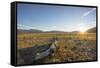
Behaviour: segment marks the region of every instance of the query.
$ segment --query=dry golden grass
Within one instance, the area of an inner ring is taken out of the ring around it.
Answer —
[[[54,54],[46,58],[43,63],[49,63],[62,62],[66,62],[81,61],[96,60],[96,34],[94,33],[76,34],[73,34],[59,33],[60,34],[56,33],[35,33],[31,34],[18,34],[17,38],[18,42],[17,41],[18,46],[17,44],[18,49],[23,48],[25,48],[35,46],[39,46],[39,45],[51,43],[51,41],[50,41],[53,37],[57,37],[58,38],[57,49],[54,53]]]

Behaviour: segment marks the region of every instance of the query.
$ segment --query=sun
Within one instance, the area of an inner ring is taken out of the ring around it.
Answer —
[[[85,33],[86,31],[87,30],[83,29],[79,31],[82,33]]]
[[[86,28],[80,28],[79,30],[81,34],[87,33],[86,32]]]
[[[84,34],[85,33],[87,29],[87,25],[83,23],[80,23],[80,25],[79,23],[77,28],[79,32],[80,33]]]

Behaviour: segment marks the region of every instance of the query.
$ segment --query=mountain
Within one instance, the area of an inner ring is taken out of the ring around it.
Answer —
[[[85,32],[92,33],[96,33],[96,27],[94,27],[89,29]]]
[[[51,31],[44,31],[36,29],[31,29],[27,30],[23,29],[18,29],[17,32],[20,33],[43,33],[41,32],[48,33],[71,33],[71,34],[75,33],[79,33],[79,31],[66,32],[62,31],[55,31],[57,30]],[[96,31],[96,27],[94,27],[89,29],[85,32],[91,33],[95,33]]]
[[[18,29],[17,32],[20,33],[37,33],[44,32],[42,30],[32,29],[26,30],[22,29]]]
[[[47,31],[45,32],[52,33],[63,33],[65,31]]]
[[[79,33],[79,31],[78,31],[71,31],[73,32],[68,32],[74,34]]]
[[[24,30],[26,29],[18,29],[17,32],[20,33],[43,33],[41,32],[48,33],[63,33],[65,31],[45,31],[34,29]]]

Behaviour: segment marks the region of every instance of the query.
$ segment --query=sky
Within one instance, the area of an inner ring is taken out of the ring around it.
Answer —
[[[84,7],[68,6],[59,6],[45,5],[29,4],[18,3],[17,8],[17,25],[18,29],[37,29],[45,31],[54,31],[52,30],[61,31],[84,31],[88,29],[96,26],[96,8],[88,7]]]

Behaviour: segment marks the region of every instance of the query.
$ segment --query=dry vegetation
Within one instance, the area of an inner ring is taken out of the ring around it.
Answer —
[[[54,53],[54,54],[51,55],[45,58],[43,63],[49,63],[62,62],[66,62],[81,61],[96,60],[96,34],[94,33],[89,33],[79,34],[75,34],[59,33],[60,34],[56,33],[34,33],[30,34],[18,34],[17,39],[17,45],[18,49],[30,47],[34,46],[38,46],[42,44],[47,44],[52,42],[50,41],[53,37],[57,37],[58,38],[57,49]]]

